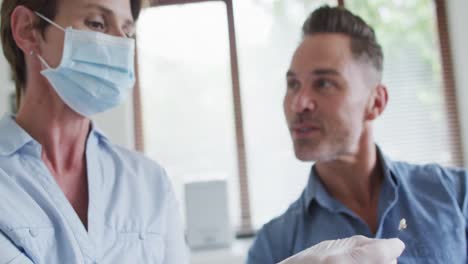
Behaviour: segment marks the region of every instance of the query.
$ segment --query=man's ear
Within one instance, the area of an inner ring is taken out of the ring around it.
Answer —
[[[387,88],[382,84],[378,84],[374,89],[369,99],[369,103],[368,106],[366,110],[366,120],[370,121],[374,120],[382,114],[386,107],[388,102],[388,95]]]
[[[36,26],[37,17],[31,10],[21,5],[15,8],[12,13],[10,18],[12,34],[15,41],[18,47],[22,50],[24,54],[29,54],[32,52],[37,53],[39,50],[39,46],[40,40],[38,38],[40,34],[37,34],[35,24]]]

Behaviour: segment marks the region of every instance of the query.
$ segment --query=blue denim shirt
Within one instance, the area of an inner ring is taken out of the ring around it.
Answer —
[[[14,118],[7,116],[0,121],[0,264],[11,263],[19,264],[32,263],[38,264],[111,263],[147,263],[184,264],[188,262],[181,223],[175,197],[165,171],[157,164],[139,154],[111,144],[103,134],[93,128],[88,137],[86,144],[86,156],[89,196],[88,217],[88,228],[86,229],[64,194],[42,161],[41,156],[41,145],[16,124]]]
[[[358,216],[329,194],[312,167],[308,184],[299,199],[292,204],[284,214],[265,224],[259,232],[253,245],[248,254],[247,264],[268,264],[276,263],[324,240],[337,239],[359,234],[369,237],[382,238],[399,237],[407,246],[398,263],[405,264],[422,263],[426,264],[435,263],[467,263],[468,181],[467,172],[461,169],[445,168],[438,165],[414,165],[402,162],[394,162],[383,156],[379,150],[379,156],[384,172],[384,176],[378,206],[378,230],[374,235],[365,222]],[[406,230],[398,231],[399,223],[402,218],[406,218],[407,226]]]

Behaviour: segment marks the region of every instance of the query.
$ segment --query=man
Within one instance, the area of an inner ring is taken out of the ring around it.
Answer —
[[[382,50],[376,39],[373,29],[360,18],[343,8],[325,6],[314,11],[304,23],[302,41],[293,56],[287,75],[287,88],[284,100],[284,111],[291,134],[296,157],[303,161],[315,161],[310,173],[309,181],[302,195],[288,209],[285,213],[269,222],[260,230],[248,256],[248,264],[277,263],[321,241],[340,238],[358,234],[373,238],[399,238],[407,245],[398,263],[467,263],[468,182],[465,170],[444,168],[437,165],[421,166],[392,161],[374,144],[372,124],[385,110],[388,100],[387,88],[382,84]],[[406,221],[407,229],[399,228],[400,221],[404,227]]]

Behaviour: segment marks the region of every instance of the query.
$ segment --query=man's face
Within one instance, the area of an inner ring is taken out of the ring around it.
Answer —
[[[131,11],[130,0],[59,0],[56,15],[53,21],[64,28],[71,27],[75,29],[94,31],[103,33],[119,37],[124,37],[133,35],[134,31],[134,23]],[[44,57],[51,67],[55,67],[59,65],[62,54],[64,38],[64,32],[54,26],[51,25],[46,28],[44,41],[41,45],[41,55]]]
[[[350,38],[342,34],[330,34],[326,33],[305,37],[293,56],[287,76],[287,90],[284,99],[284,111],[294,144],[295,153],[297,158],[304,161],[329,161],[337,159],[341,156],[353,153],[357,148],[365,127],[366,117],[366,110],[369,106],[372,88],[367,78],[371,78],[372,72],[371,66],[354,58],[351,52]]]

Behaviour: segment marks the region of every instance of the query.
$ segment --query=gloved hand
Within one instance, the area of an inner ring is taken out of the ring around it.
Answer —
[[[354,236],[349,238],[343,239],[324,241],[301,252],[279,263],[280,264],[365,264],[385,264],[396,263],[397,258],[401,255],[405,247],[404,243],[399,238],[389,239],[372,239],[362,236]]]

